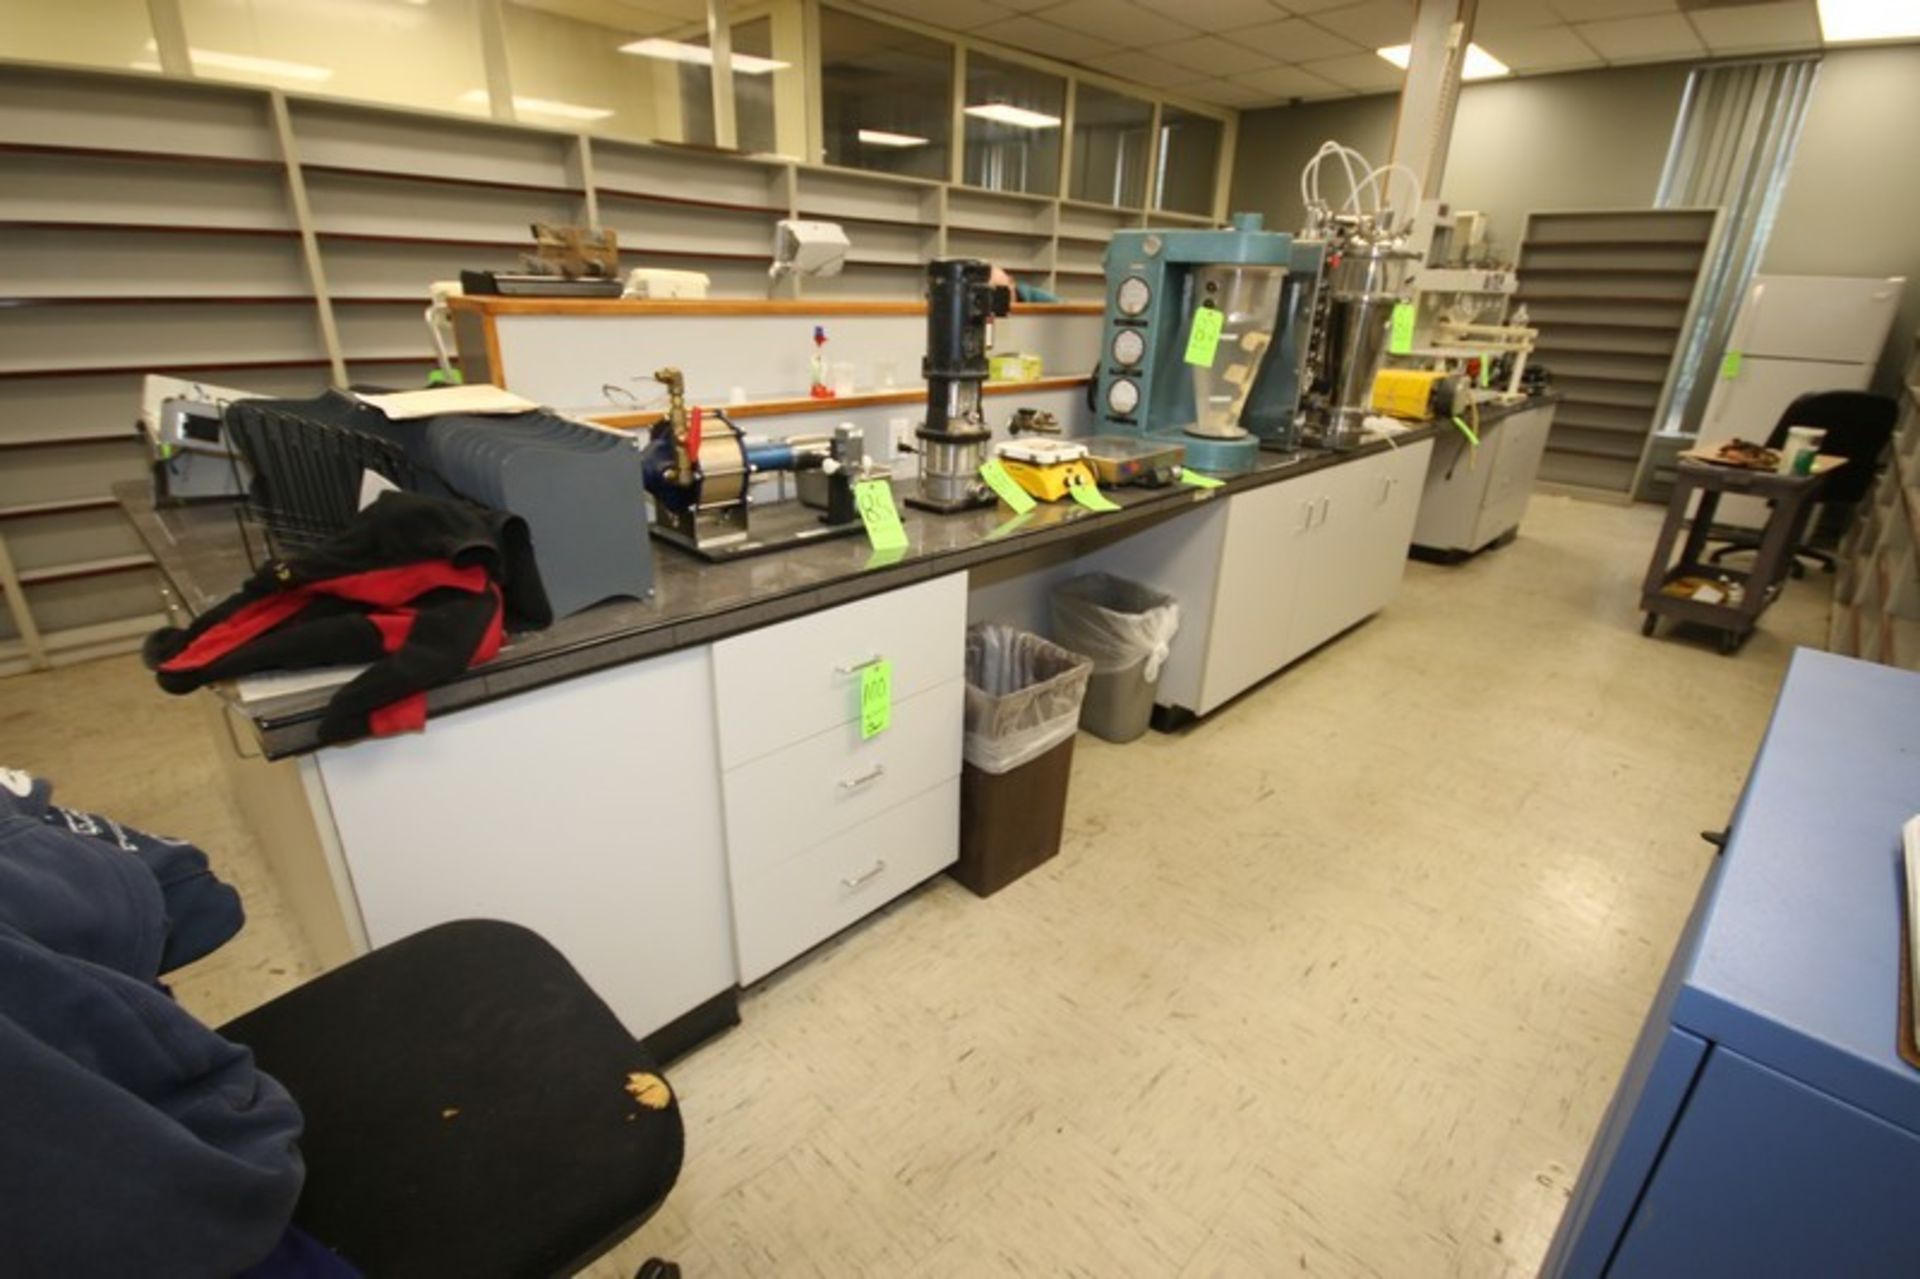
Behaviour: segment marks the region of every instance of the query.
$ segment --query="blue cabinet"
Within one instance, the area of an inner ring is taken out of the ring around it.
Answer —
[[[1920,1075],[1896,1055],[1901,824],[1920,808],[1920,675],[1802,649],[1797,653],[1735,817],[1728,845],[1705,885],[1589,1156],[1541,1273],[1554,1277],[1920,1276],[1920,1237],[1911,1207],[1920,1183]]]

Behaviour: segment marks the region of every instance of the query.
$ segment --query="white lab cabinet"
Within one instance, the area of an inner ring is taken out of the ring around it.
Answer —
[[[325,749],[315,757],[368,940],[376,947],[440,922],[471,917],[501,918],[537,930],[561,951],[637,1037],[650,1034],[736,985],[708,648],[703,646],[608,670],[433,720],[428,732]]]
[[[734,937],[740,982],[751,983],[870,913],[957,859],[967,593],[966,573],[955,573],[719,641],[714,646],[714,669]],[[872,738],[862,738],[858,713],[862,672],[879,661],[891,663],[893,703],[889,727]]]
[[[1398,590],[1432,442],[1422,440],[1240,493],[1124,539],[1086,558],[1083,567],[1102,569],[1161,589],[1181,601],[1182,623],[1160,681],[1157,700],[1163,706],[1204,715],[1385,606]]]
[[[1480,448],[1474,450],[1459,432],[1447,432],[1435,443],[1412,537],[1413,545],[1448,556],[1463,556],[1480,550],[1514,532],[1521,523],[1546,447],[1555,406],[1550,403],[1516,412],[1482,428]]]

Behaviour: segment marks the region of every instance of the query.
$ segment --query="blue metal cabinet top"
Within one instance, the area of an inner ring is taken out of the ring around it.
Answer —
[[[1920,810],[1920,674],[1804,649],[1796,652],[1737,816],[1722,868],[1672,1011],[1673,1023],[1920,1135],[1920,1073],[1900,1060],[1896,1049],[1902,824]]]

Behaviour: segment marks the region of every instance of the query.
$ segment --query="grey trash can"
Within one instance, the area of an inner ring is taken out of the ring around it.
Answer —
[[[1094,668],[1081,712],[1080,727],[1110,742],[1123,743],[1139,738],[1149,727],[1160,673],[1179,625],[1179,604],[1173,597],[1138,583],[1104,573],[1090,573],[1056,585],[1051,597],[1054,637],[1059,644],[1090,657]]]

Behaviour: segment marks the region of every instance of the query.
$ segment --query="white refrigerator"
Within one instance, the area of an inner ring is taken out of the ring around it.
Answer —
[[[1739,355],[1722,363],[1698,432],[1698,446],[1709,448],[1732,437],[1763,443],[1789,405],[1803,393],[1833,390],[1864,390],[1869,386],[1906,286],[1904,277],[1875,278],[1756,275],[1730,331],[1727,351]],[[1763,525],[1767,506],[1757,498],[1723,497],[1718,512],[1718,522],[1755,528]]]

